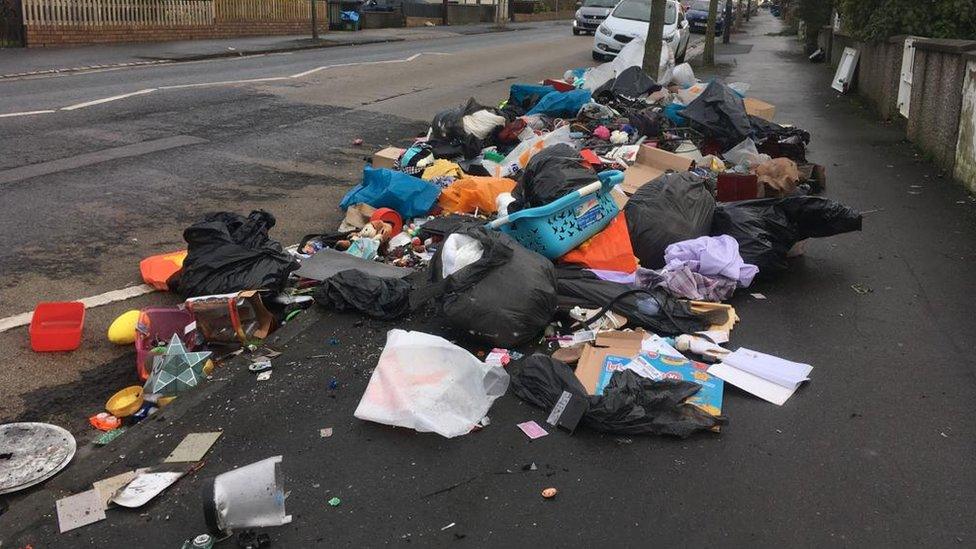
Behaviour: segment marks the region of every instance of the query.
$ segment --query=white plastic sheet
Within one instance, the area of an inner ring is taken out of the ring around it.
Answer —
[[[638,37],[625,45],[613,60],[589,69],[584,74],[583,88],[591,91],[595,90],[631,66],[642,66],[643,62],[645,39]],[[657,75],[651,75],[658,83],[666,83],[671,81],[675,63],[673,53],[667,43],[662,42],[661,58]]]
[[[414,429],[419,432],[435,432],[445,437],[450,438],[466,434],[486,415],[492,403],[507,390],[510,378],[503,368],[483,363],[470,353],[440,337],[424,333],[395,329],[388,332],[386,345],[363,396],[354,414],[358,419]]]

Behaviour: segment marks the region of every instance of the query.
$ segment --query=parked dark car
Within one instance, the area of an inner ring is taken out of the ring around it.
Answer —
[[[691,32],[704,34],[707,27],[708,12],[710,3],[709,0],[693,0],[686,14],[686,18],[689,23]],[[725,26],[725,6],[724,2],[719,2],[717,10],[715,29],[715,34],[722,34]]]
[[[578,35],[582,33],[594,34],[596,30],[609,14],[611,10],[615,7],[619,0],[584,0],[581,2],[577,2],[578,9],[575,15],[573,23],[573,34]]]

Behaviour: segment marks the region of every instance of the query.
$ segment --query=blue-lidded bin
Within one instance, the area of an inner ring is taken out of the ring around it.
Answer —
[[[499,218],[489,223],[488,228],[499,230],[514,238],[525,247],[550,259],[561,257],[604,229],[620,211],[611,194],[612,188],[623,181],[623,171],[609,170],[598,174],[599,180],[564,196],[546,205],[519,211]]]

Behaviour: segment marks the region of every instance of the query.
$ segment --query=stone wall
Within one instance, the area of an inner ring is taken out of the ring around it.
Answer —
[[[962,93],[961,112],[959,124],[954,173],[955,178],[963,182],[971,192],[976,193],[976,52],[964,56],[967,63]]]
[[[886,41],[858,44],[860,55],[857,70],[857,92],[882,120],[890,120],[898,114],[897,101],[905,36],[895,36]]]
[[[966,77],[967,59],[964,54],[968,51],[976,50],[976,42],[967,40],[916,39],[910,111],[907,127],[907,137],[920,148],[930,154],[935,164],[952,174],[955,164],[962,105],[963,85]]]

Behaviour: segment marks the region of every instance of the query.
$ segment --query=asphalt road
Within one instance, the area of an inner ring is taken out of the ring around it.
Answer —
[[[348,187],[358,183],[365,156],[391,143],[402,144],[426,129],[432,114],[473,97],[488,103],[506,96],[511,82],[540,80],[569,68],[593,64],[588,53],[593,38],[572,36],[565,22],[520,26],[520,30],[391,43],[70,74],[65,76],[0,81],[0,114],[57,109],[150,89],[157,91],[79,108],[29,116],[0,118],[0,273],[0,318],[32,310],[37,301],[77,299],[139,283],[138,262],[144,257],[183,248],[182,230],[208,211],[266,209],[278,218],[272,236],[288,245],[313,232],[334,230],[339,218],[337,203]],[[85,433],[86,417],[99,410],[112,391],[134,381],[130,349],[112,347],[103,336],[112,318],[128,309],[175,301],[170,295],[156,294],[88,311],[83,349],[69,354],[40,355],[30,351],[25,327],[0,334],[0,395],[0,419],[43,418]],[[226,83],[280,77],[285,80]]]
[[[494,404],[489,428],[452,440],[359,421],[351,417],[390,327],[400,327],[458,336],[422,314],[394,324],[317,312],[281,332],[274,375],[263,383],[229,365],[212,382],[102,450],[86,450],[69,469],[0,514],[0,537],[11,544],[50,547],[112,546],[173,547],[204,529],[200,490],[207,477],[273,455],[281,455],[293,524],[268,530],[278,547],[415,545],[645,547],[651,545],[756,547],[893,546],[971,546],[976,538],[971,492],[976,480],[976,430],[968,413],[975,396],[971,303],[976,281],[969,273],[976,257],[976,218],[972,198],[916,155],[897,128],[877,124],[855,100],[831,92],[829,71],[808,63],[789,38],[771,35],[780,25],[763,13],[737,41],[753,45],[723,59],[730,79],[752,82],[754,95],[777,104],[777,120],[795,123],[813,134],[809,157],[827,166],[829,196],[866,211],[864,232],[813,242],[784,278],[751,288],[766,300],[741,292],[733,300],[741,319],[731,343],[812,364],[812,380],[780,408],[728,387],[723,411],[731,420],[720,434],[702,434],[686,440],[612,437],[584,431],[571,436],[556,432],[531,443],[514,425],[529,418],[543,423],[546,414],[507,394]],[[94,480],[159,461],[190,431],[224,430],[203,468],[139,511],[109,510],[107,520],[64,535],[57,534],[53,499],[85,489]],[[262,87],[268,102],[306,110],[340,100],[312,87]],[[278,130],[266,148],[238,137],[247,156],[265,158],[299,146],[307,162],[319,162],[301,139],[278,141],[289,132]],[[508,82],[488,83],[513,69],[488,77],[483,69],[453,66],[458,82],[483,82],[477,97],[499,98]],[[400,108],[398,97],[363,109],[329,111],[364,117],[364,125],[384,132],[395,119],[381,109]],[[310,184],[287,189],[324,222],[333,198]],[[539,52],[561,67],[581,62],[587,44],[567,40]],[[487,60],[509,53],[508,64],[527,61],[514,52],[528,44],[512,44],[469,54]],[[346,142],[340,126],[318,119],[310,123],[336,149]],[[431,70],[416,97],[448,92]],[[186,174],[185,157],[157,166],[158,173]],[[381,98],[378,75],[358,90]],[[544,501],[538,492],[549,485],[560,489],[556,500]],[[243,117],[250,110],[228,97],[212,108],[236,106]],[[251,124],[284,113],[270,109],[247,119]],[[524,78],[553,71],[541,65],[524,69]],[[408,120],[394,128],[399,134],[422,125]],[[188,133],[221,143],[213,131]],[[219,145],[209,145],[213,162],[221,162]],[[301,194],[308,188],[323,195],[316,202]],[[398,79],[391,75],[386,85],[402,93]],[[335,428],[331,438],[318,435],[323,427]],[[333,495],[343,501],[337,508],[326,503]]]

